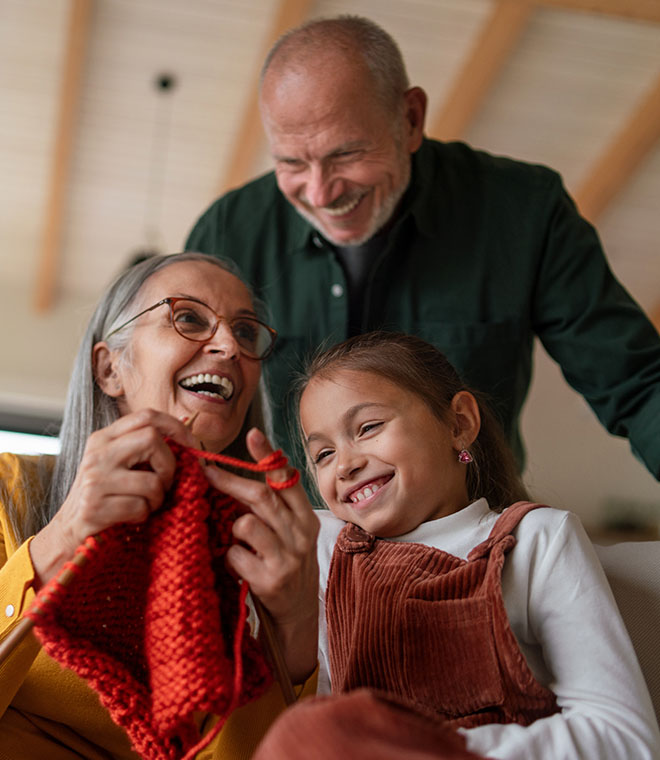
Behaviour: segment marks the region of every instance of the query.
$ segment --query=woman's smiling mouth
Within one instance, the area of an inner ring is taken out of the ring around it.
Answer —
[[[179,382],[180,386],[189,391],[212,398],[220,399],[227,401],[231,399],[234,393],[234,384],[228,377],[206,373],[199,373],[185,378]]]

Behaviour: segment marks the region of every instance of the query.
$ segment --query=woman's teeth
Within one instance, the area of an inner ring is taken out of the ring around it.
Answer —
[[[229,378],[207,373],[201,373],[185,378],[179,383],[182,387],[205,396],[214,397],[219,397],[227,401],[232,397],[234,390],[234,386],[232,382]]]

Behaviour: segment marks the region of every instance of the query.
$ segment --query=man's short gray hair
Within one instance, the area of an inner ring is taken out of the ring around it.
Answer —
[[[282,71],[288,67],[296,69],[304,68],[311,61],[318,61],[329,50],[337,50],[345,54],[348,59],[361,58],[373,80],[375,94],[388,110],[394,111],[401,105],[401,97],[409,87],[408,77],[401,52],[395,40],[384,30],[371,20],[355,15],[342,15],[337,17],[312,20],[290,30],[278,39],[269,52],[262,67],[260,80],[262,85],[268,70],[275,69]]]

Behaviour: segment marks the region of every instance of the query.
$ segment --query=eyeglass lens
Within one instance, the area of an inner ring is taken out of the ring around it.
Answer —
[[[183,337],[197,341],[203,341],[208,339],[213,335],[217,321],[217,316],[209,307],[203,304],[182,299],[171,304],[172,323],[174,327]],[[272,336],[269,330],[256,319],[246,318],[236,318],[228,322],[233,335],[240,346],[248,355],[259,358],[268,352],[272,342]]]

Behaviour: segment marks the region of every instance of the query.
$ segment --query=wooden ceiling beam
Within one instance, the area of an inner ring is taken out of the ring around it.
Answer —
[[[491,85],[508,59],[526,26],[533,8],[532,4],[524,0],[498,0],[494,6],[461,70],[456,77],[447,97],[429,126],[429,136],[442,140],[459,139],[464,133],[486,95]]]
[[[655,307],[650,314],[650,318],[654,325],[656,329],[660,334],[660,302],[658,302]]]
[[[54,144],[43,226],[41,248],[36,278],[35,297],[35,308],[42,313],[52,307],[57,283],[58,267],[60,262],[62,230],[64,221],[72,151],[74,139],[79,97],[84,70],[85,54],[90,33],[92,4],[91,0],[71,0],[68,33],[66,41]]]
[[[535,0],[537,5],[541,5],[575,11],[592,12],[650,22],[660,23],[660,2],[656,0]]]
[[[218,190],[218,195],[239,186],[249,179],[258,153],[264,138],[259,109],[259,74],[252,85],[250,97],[244,112],[236,141],[231,150],[229,167]],[[267,54],[274,43],[283,33],[305,21],[308,16],[313,0],[281,0],[276,16],[259,59],[259,70]]]
[[[590,173],[576,192],[575,197],[578,206],[585,217],[593,223],[615,196],[620,192],[644,158],[654,146],[660,137],[660,75],[633,111],[622,128],[602,153],[593,166]]]

